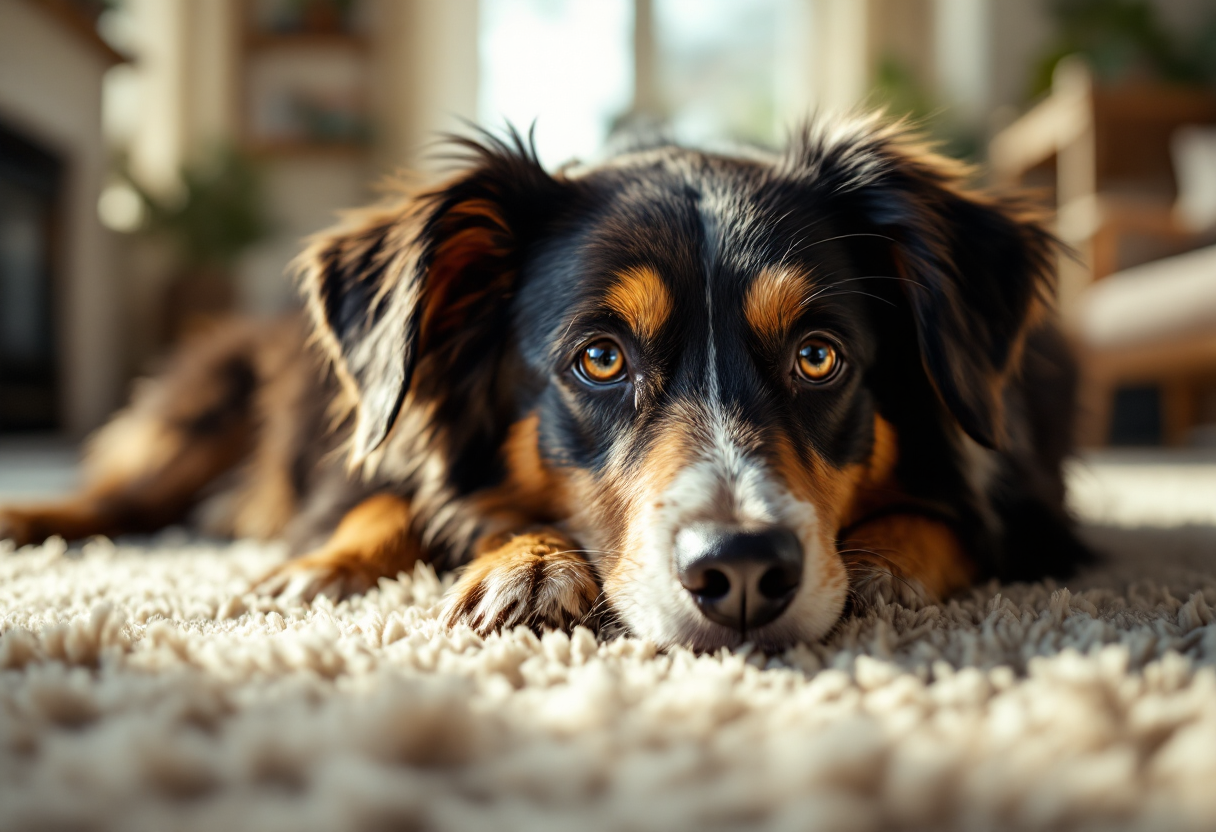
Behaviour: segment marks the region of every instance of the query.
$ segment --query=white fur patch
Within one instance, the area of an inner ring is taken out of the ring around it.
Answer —
[[[801,542],[804,555],[802,584],[788,610],[772,623],[747,634],[746,639],[761,644],[781,645],[820,638],[833,626],[842,611],[847,589],[847,575],[829,537],[824,535],[815,505],[795,497],[766,464],[741,450],[736,424],[727,416],[710,416],[710,440],[701,454],[688,464],[657,499],[641,506],[628,547],[638,568],[610,589],[612,603],[632,632],[663,645],[686,644],[701,648],[739,644],[744,638],[741,633],[711,622],[698,609],[690,594],[679,584],[673,555],[677,534],[694,523],[708,521],[754,527],[776,525],[791,529]]]

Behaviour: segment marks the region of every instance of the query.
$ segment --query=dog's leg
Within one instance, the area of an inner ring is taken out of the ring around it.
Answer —
[[[62,501],[0,508],[0,539],[11,539],[19,546],[40,542],[55,535],[71,541],[95,535],[115,536],[122,533],[152,531],[182,520],[205,487],[246,455],[250,439],[243,427],[220,435],[200,436],[165,425],[125,425],[128,415],[122,415],[105,430],[135,433],[125,458],[117,459],[118,449],[105,448],[99,453],[106,458],[90,463],[96,474],[81,493]],[[101,444],[109,440],[104,430]]]
[[[580,555],[578,545],[562,534],[549,529],[510,536],[504,541],[498,541],[470,564],[450,593],[442,616],[449,627],[462,622],[482,634],[522,624],[534,628],[567,628],[581,622],[591,611],[600,592],[590,564]]]
[[[113,535],[122,531],[122,524],[111,511],[91,495],[84,494],[65,502],[32,504],[13,507],[0,507],[0,540],[11,540],[17,547],[40,543],[53,536],[59,536],[70,541],[96,535]]]
[[[345,515],[328,541],[319,550],[280,565],[256,583],[257,591],[310,600],[320,593],[335,599],[365,591],[375,585],[379,578],[396,576],[400,571],[410,571],[421,556],[421,548],[411,528],[410,502],[390,493],[380,493],[366,499]]]
[[[863,600],[869,600],[875,595],[890,592],[899,600],[938,601],[971,584],[976,570],[953,529],[944,521],[921,515],[908,513],[887,515],[854,525],[838,543],[838,548],[848,568],[853,592]]]
[[[182,520],[199,498],[201,490],[244,458],[253,443],[255,428],[247,405],[248,389],[254,382],[243,377],[231,379],[208,379],[213,389],[194,392],[194,401],[166,401],[174,386],[154,381],[154,387],[104,427],[91,442],[84,462],[85,486],[80,493],[65,500],[24,506],[0,507],[0,539],[12,539],[18,546],[40,542],[55,534],[71,541],[91,536],[152,531]]]

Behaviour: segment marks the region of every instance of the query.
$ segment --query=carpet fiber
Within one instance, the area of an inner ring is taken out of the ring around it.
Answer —
[[[1107,562],[1068,583],[982,587],[943,606],[881,606],[846,622],[829,641],[770,657],[743,650],[700,657],[626,638],[600,643],[587,631],[538,637],[521,630],[482,640],[466,630],[444,631],[434,618],[443,585],[425,567],[342,604],[294,605],[246,593],[248,581],[282,557],[273,547],[208,544],[173,533],[116,546],[104,540],[69,549],[59,542],[0,555],[0,828],[19,830],[654,829],[1212,829],[1216,823],[1216,502],[1169,519],[1192,526],[1121,528],[1122,507],[1145,481],[1142,469],[1126,487],[1075,477],[1074,499],[1090,522],[1086,535],[1109,554]]]

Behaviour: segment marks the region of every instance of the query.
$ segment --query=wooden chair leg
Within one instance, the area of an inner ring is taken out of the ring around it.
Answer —
[[[1160,384],[1164,443],[1171,446],[1181,446],[1187,443],[1191,429],[1196,425],[1197,417],[1195,386],[1191,379],[1184,377],[1178,377],[1165,380]]]
[[[1083,367],[1081,384],[1078,393],[1075,441],[1079,448],[1096,448],[1106,446],[1109,442],[1116,384],[1112,380],[1091,372],[1092,368]]]

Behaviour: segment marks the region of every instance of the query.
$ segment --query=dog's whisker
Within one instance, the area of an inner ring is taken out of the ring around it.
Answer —
[[[885,554],[879,551],[871,549],[855,548],[838,550],[838,553],[847,563],[854,562],[862,563],[866,562],[866,557],[873,557],[889,564],[894,568],[899,568],[899,564],[892,558]],[[867,556],[862,558],[854,557],[858,555]]]
[[[881,239],[888,242],[895,242],[894,238],[887,235],[875,232],[857,232],[853,233],[842,234],[818,240],[806,247],[809,249],[817,246],[840,240],[855,238],[874,238]]]
[[[899,573],[897,565],[891,559],[875,551],[860,549],[850,549],[840,553],[845,560],[845,567],[851,578],[855,575],[867,576],[882,576],[893,579],[901,583],[918,598],[924,600],[924,593],[922,589],[914,585]],[[879,558],[889,564],[888,568],[884,569],[875,564],[863,560],[847,558],[847,554],[863,554]]]
[[[839,292],[819,293],[813,296],[811,300],[841,296],[852,294],[869,297],[893,307],[897,305],[890,300],[874,294],[865,292],[858,290],[844,290]]]
[[[885,275],[870,275],[838,280],[820,287],[813,293],[800,302],[800,306],[805,307],[824,293],[829,291],[838,286],[848,283],[866,280],[889,280],[906,283],[920,288],[924,288],[920,282],[904,277]]]

